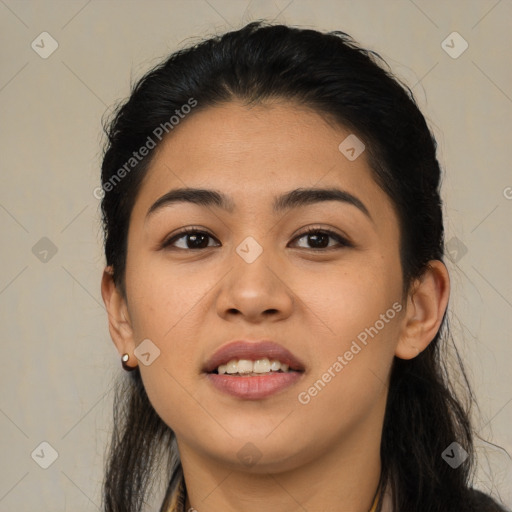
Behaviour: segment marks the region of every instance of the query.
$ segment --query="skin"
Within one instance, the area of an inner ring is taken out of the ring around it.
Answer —
[[[297,510],[365,512],[370,509],[381,471],[379,450],[392,357],[413,358],[433,340],[440,326],[449,296],[449,276],[441,261],[432,261],[429,271],[411,285],[409,295],[403,297],[398,220],[391,201],[375,182],[364,152],[351,162],[337,148],[351,131],[328,123],[318,114],[284,101],[249,108],[237,101],[190,114],[160,145],[134,205],[129,226],[126,275],[126,300],[117,290],[107,267],[102,277],[102,295],[108,311],[110,334],[120,354],[130,353],[130,365],[135,365],[134,348],[148,337],[162,353],[149,367],[139,363],[145,388],[156,412],[176,433],[189,497],[186,505],[202,512],[260,511],[271,502],[273,512]],[[291,350],[307,367],[297,384],[263,400],[243,400],[221,393],[210,384],[200,368],[221,345],[236,339],[271,339]],[[270,207],[275,196],[295,188],[336,186],[358,197],[367,206],[371,219],[353,205],[332,201],[317,203],[274,215]],[[232,197],[236,208],[231,214],[219,208],[180,203],[166,207],[145,220],[148,209],[164,192],[185,186],[216,189]],[[377,321],[396,302],[403,307],[322,390],[305,405],[296,398],[314,384],[351,345],[356,336]],[[186,226],[197,226],[212,236],[205,241],[209,248],[195,249],[188,236],[175,241],[175,248],[160,249],[160,244]],[[335,238],[325,240],[333,249],[318,249],[303,233],[308,226],[333,230],[348,239],[354,247],[340,246]],[[236,247],[250,235],[264,248],[262,254],[250,265],[237,254]],[[236,454],[249,442],[256,446],[260,459],[250,467],[242,463]]]

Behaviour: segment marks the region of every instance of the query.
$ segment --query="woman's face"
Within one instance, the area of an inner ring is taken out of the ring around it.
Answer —
[[[398,219],[386,194],[374,183],[365,152],[347,129],[331,127],[316,113],[285,103],[249,108],[235,102],[193,113],[179,124],[157,150],[132,212],[128,237],[126,276],[127,309],[135,347],[147,339],[138,351],[140,372],[151,403],[161,418],[175,431],[182,454],[189,453],[229,466],[244,464],[253,471],[286,470],[311,460],[339,445],[356,446],[358,437],[371,431],[380,436],[390,368],[402,324],[402,278],[400,261]],[[243,375],[207,373],[208,362],[219,349],[238,339],[248,343],[237,346],[239,352],[225,353],[216,361],[243,360],[223,370],[250,371],[245,360],[258,360],[256,371],[268,371],[266,360],[285,359],[279,348],[264,344],[259,351],[251,350],[257,341],[272,341],[292,354],[297,372]],[[161,196],[182,188],[209,190],[224,195],[231,208],[224,208],[215,202],[184,200],[162,203],[148,213]],[[296,189],[339,189],[339,199],[320,200],[320,194],[288,195]],[[200,233],[177,236],[185,227]]]

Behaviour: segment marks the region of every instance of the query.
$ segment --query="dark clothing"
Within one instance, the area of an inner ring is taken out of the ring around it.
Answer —
[[[496,502],[489,496],[480,491],[473,489],[474,497],[474,512],[507,512],[507,509],[500,505]]]

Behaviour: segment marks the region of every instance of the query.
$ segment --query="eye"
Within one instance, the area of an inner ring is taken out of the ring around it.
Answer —
[[[176,248],[182,250],[192,250],[203,249],[215,246],[209,245],[209,239],[214,239],[214,237],[206,232],[196,228],[186,228],[161,244],[161,248]],[[345,247],[353,247],[353,245],[343,237],[333,231],[327,229],[313,228],[308,229],[293,240],[300,240],[307,237],[306,243],[310,243],[314,247],[301,247],[312,250],[327,249],[335,249]],[[329,238],[336,240],[339,243],[336,245],[329,245]],[[181,239],[185,240],[181,247],[175,244]]]
[[[169,248],[173,247],[184,250],[201,249],[211,247],[208,243],[208,239],[213,239],[213,237],[209,234],[196,228],[186,228],[163,243],[161,248]],[[182,239],[185,239],[184,246],[180,247],[174,244],[175,242]]]
[[[353,244],[340,235],[331,230],[315,228],[309,228],[303,233],[294,239],[295,240],[306,238],[306,243],[311,243],[314,247],[303,247],[303,248],[316,250],[317,249],[338,249],[342,247],[353,247]],[[334,239],[338,242],[338,245],[329,246],[329,238]]]

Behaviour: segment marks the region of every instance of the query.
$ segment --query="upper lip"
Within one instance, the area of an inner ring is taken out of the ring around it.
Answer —
[[[238,340],[226,344],[219,348],[207,361],[203,369],[204,373],[210,373],[217,369],[220,365],[225,364],[232,360],[241,360],[239,359],[256,360],[266,358],[270,360],[275,359],[288,365],[291,370],[304,371],[304,365],[297,357],[284,347],[270,340],[258,341],[248,341]]]

